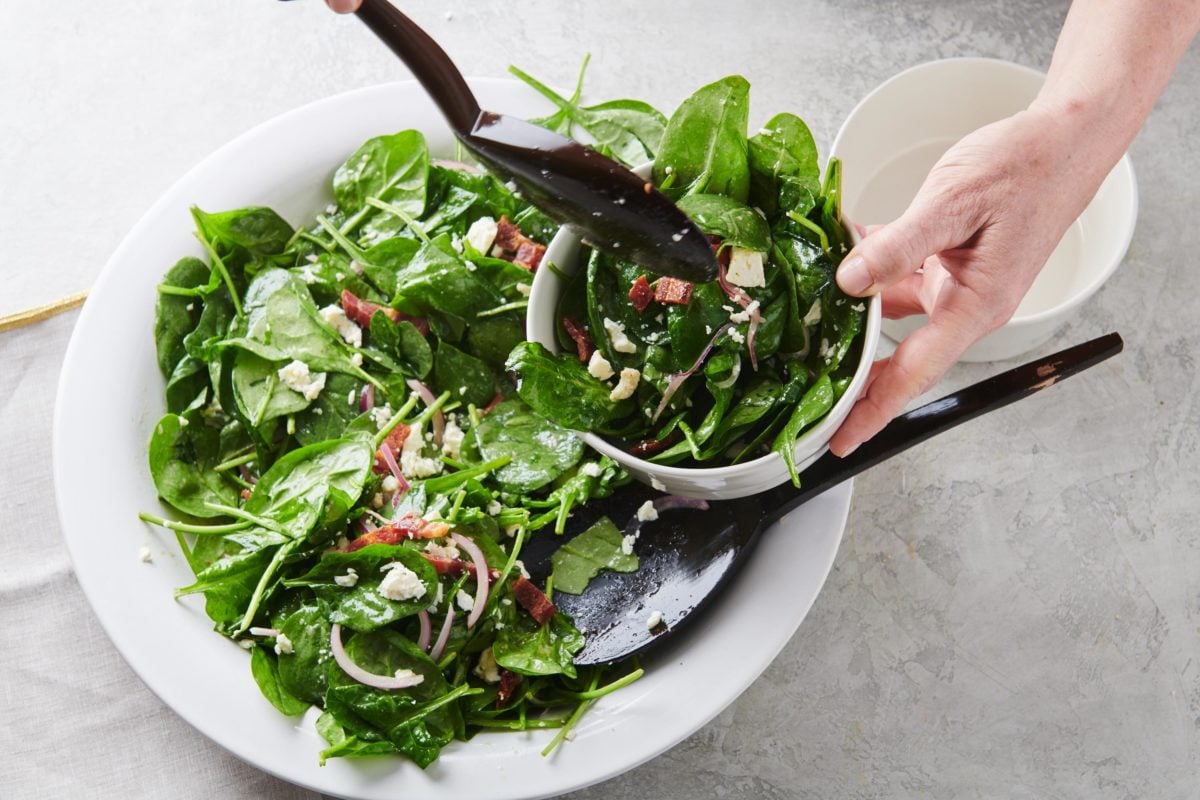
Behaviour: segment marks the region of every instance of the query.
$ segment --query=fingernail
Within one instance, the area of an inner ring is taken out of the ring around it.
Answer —
[[[859,446],[860,443],[857,443],[839,453],[834,454],[840,458],[845,458],[852,454]]]
[[[854,256],[841,264],[836,273],[837,282],[844,292],[851,295],[862,295],[872,287],[872,279],[864,258],[860,256]]]

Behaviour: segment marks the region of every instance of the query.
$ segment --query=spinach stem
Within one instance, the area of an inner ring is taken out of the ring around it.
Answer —
[[[590,699],[582,702],[567,720],[558,733],[541,753],[543,757],[549,756],[566,738],[575,725],[587,710],[595,701]]]
[[[510,65],[508,71],[556,105],[574,122],[581,125],[585,124],[580,117],[577,106],[561,96],[535,78],[514,65]],[[586,59],[584,64],[586,68]]]
[[[367,206],[363,206],[353,215],[346,220],[339,229],[340,233],[346,236],[350,234],[367,215],[369,211]]]
[[[362,250],[344,235],[323,215],[318,215],[316,219],[318,223],[331,237],[336,243],[344,249],[351,258],[361,262],[365,262],[364,254]]]
[[[819,226],[793,210],[789,210],[786,214],[788,218],[813,232],[818,236],[822,249],[827,252],[830,248],[830,244],[826,232]]]
[[[220,535],[237,532],[250,527],[252,523],[248,521],[242,521],[235,523],[212,525],[204,525],[181,522],[164,518],[144,512],[139,512],[138,516],[141,520],[178,532],[190,533],[202,535]]]
[[[424,244],[428,244],[432,241],[422,226],[410,215],[402,209],[394,205],[373,197],[369,197],[365,200],[367,204],[376,208],[392,214],[404,222],[406,226],[410,228]]]
[[[240,508],[217,503],[205,502],[204,505],[208,508],[245,521],[263,528],[282,534],[287,536],[287,531],[274,521],[246,511]]]
[[[231,458],[216,465],[212,468],[214,472],[221,472],[253,462],[257,456],[255,449],[252,447],[245,452]]]
[[[316,246],[329,253],[336,245],[336,243],[327,242],[306,230],[305,230],[298,234],[299,239],[300,238],[310,242]]]
[[[483,728],[503,729],[515,731],[537,729],[552,729],[561,728],[564,723],[563,719],[532,719],[502,720],[485,717],[467,717],[466,722],[470,725]]]
[[[203,287],[199,287],[189,288],[173,286],[168,284],[160,284],[156,287],[159,294],[188,297],[200,297],[204,295],[204,291]]]
[[[374,438],[374,449],[378,449],[394,429],[415,406],[419,399],[419,397],[415,392],[410,394],[408,400],[392,416]]]
[[[446,404],[450,397],[450,391],[448,390],[437,397],[433,403],[429,404],[426,408],[413,422],[414,427],[423,425]]]
[[[525,310],[528,306],[528,300],[523,299],[498,306],[477,313],[477,318],[484,318],[499,315],[511,311]]]
[[[270,581],[286,557],[296,545],[299,540],[294,540],[279,547],[257,583],[239,627],[231,634],[234,639],[249,628],[257,611],[259,605]]]
[[[211,268],[216,270],[226,286],[236,313],[239,317],[243,313],[239,297],[230,274],[216,249],[208,239],[197,232],[196,236],[208,254],[212,262]]]
[[[644,669],[639,668],[604,686],[577,693],[566,693],[565,696],[580,700],[594,700],[629,685],[644,675]]]

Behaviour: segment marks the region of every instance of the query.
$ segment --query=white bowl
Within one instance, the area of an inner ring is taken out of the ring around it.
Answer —
[[[785,462],[776,452],[735,465],[706,468],[690,468],[661,465],[633,456],[596,434],[579,432],[589,446],[620,464],[638,480],[672,494],[710,499],[728,499],[748,496],[784,483],[789,477]],[[556,334],[556,307],[565,283],[562,276],[572,276],[581,266],[581,240],[575,230],[565,227],[560,229],[548,247],[542,262],[553,264],[557,269],[538,269],[533,282],[527,312],[526,338],[541,344],[552,353],[560,352]],[[828,442],[847,415],[865,385],[879,338],[881,313],[879,297],[869,300],[860,361],[848,389],[824,418],[798,438],[795,448],[797,466],[801,471],[826,451]],[[853,242],[858,240],[852,224],[845,226]],[[650,167],[646,165],[634,171],[648,178]]]
[[[933,165],[953,143],[980,127],[1009,116],[1027,107],[1040,89],[1045,75],[1028,67],[995,59],[961,58],[928,62],[899,73],[868,94],[844,121],[831,152],[843,161],[843,206],[845,215],[859,224],[889,223],[905,210]],[[1128,154],[1116,164],[1085,211],[1068,230],[1009,322],[965,351],[964,361],[993,361],[1016,357],[1045,343],[1110,276],[1125,256],[1137,218],[1137,188]],[[927,320],[920,315],[882,322],[883,333],[898,342]]]

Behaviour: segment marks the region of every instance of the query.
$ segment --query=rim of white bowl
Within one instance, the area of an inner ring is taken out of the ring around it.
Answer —
[[[1124,259],[1134,235],[1140,205],[1136,174],[1127,151],[1104,178],[1106,182],[1110,176],[1118,175],[1127,185],[1123,194],[1129,201],[1130,207],[1126,226],[1120,237],[1118,246],[1102,269],[1095,273],[1093,279],[1053,306],[1027,315],[1014,314],[1001,328],[1021,327],[1047,321],[1079,306],[1093,295],[1112,275]],[[854,107],[842,123],[831,147],[831,153],[836,153],[852,121],[867,104],[893,84],[913,74],[969,64],[993,66],[1027,74],[1045,80],[1045,73],[1031,66],[993,57],[972,57],[968,56],[932,60],[912,66],[888,78],[865,95]]]

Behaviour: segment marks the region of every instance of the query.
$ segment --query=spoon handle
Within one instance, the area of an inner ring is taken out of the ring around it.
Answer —
[[[844,458],[839,458],[828,451],[801,474],[802,488],[798,489],[789,484],[771,490],[763,498],[767,521],[774,521],[802,503],[871,467],[957,425],[1017,401],[1114,356],[1123,349],[1123,339],[1114,332],[1036,360],[986,379],[901,415],[888,424],[881,432]]]
[[[433,99],[451,126],[461,136],[469,135],[480,114],[480,106],[462,75],[441,47],[417,25],[386,0],[364,0],[356,14],[405,64]]]

